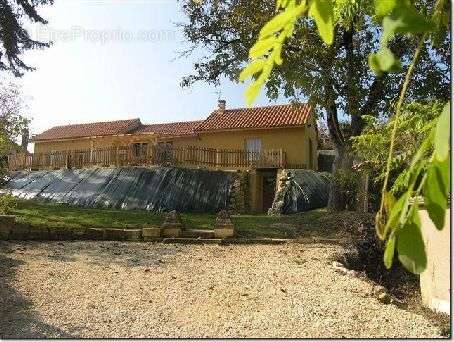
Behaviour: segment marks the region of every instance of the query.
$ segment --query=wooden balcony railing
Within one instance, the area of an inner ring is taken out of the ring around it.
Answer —
[[[228,149],[220,149],[193,147],[184,147],[178,148],[156,145],[133,145],[127,146],[96,149],[63,151],[47,153],[23,154],[8,155],[8,164],[9,170],[16,170],[29,169],[33,170],[70,168],[79,169],[93,167],[144,166],[162,165],[169,166],[198,166],[210,168],[229,168],[233,169],[244,168],[284,168],[286,164],[286,154],[282,149],[274,150],[251,151]]]

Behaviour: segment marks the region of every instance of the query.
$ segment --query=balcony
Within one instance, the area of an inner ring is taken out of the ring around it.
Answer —
[[[134,146],[126,146],[95,149],[63,151],[46,153],[22,154],[8,155],[8,167],[10,171],[19,170],[49,170],[70,168],[79,169],[94,167],[152,166],[204,167],[214,169],[271,169],[286,168],[286,154],[282,149],[274,150],[249,151],[243,150],[205,148],[188,146],[179,148],[167,146],[151,145]]]

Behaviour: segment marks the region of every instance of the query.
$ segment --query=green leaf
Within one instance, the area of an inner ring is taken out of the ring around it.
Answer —
[[[334,30],[334,3],[330,0],[312,0],[310,4],[309,11],[309,16],[315,19],[318,29],[320,35],[324,42],[329,45],[333,44]]]
[[[381,49],[376,53],[369,55],[369,64],[371,68],[377,75],[377,76],[381,76],[383,72],[398,72],[401,68],[401,64],[400,60],[396,58],[389,48],[386,47]]]
[[[410,211],[408,219],[403,227],[398,231],[397,240],[397,244],[398,258],[407,270],[415,274],[419,274],[423,272],[427,265],[427,261],[424,243],[420,228],[421,225],[418,214],[417,205],[414,205]]]
[[[244,81],[248,78],[251,77],[262,70],[266,64],[266,60],[264,59],[257,59],[249,64],[248,66],[243,69],[239,76],[239,80],[243,82]]]
[[[376,7],[378,2],[384,2],[379,9],[379,13],[390,13],[383,18],[382,25],[383,32],[380,41],[380,48],[378,52],[369,56],[369,63],[370,67],[377,76],[381,76],[383,72],[393,72],[400,69],[400,63],[388,48],[388,42],[393,39],[395,34],[399,33],[401,34],[429,32],[436,28],[432,21],[426,18],[420,14],[409,0],[389,0],[393,3],[386,4],[384,0],[376,0]],[[392,11],[388,11],[392,6]]]
[[[282,45],[278,45],[280,46],[276,46],[274,50],[273,49],[274,62],[278,65],[282,65],[283,61],[282,56],[281,58]]]
[[[375,53],[371,53],[368,58],[368,62],[369,66],[374,73],[379,77],[380,77],[384,74],[383,73],[380,67],[380,64],[377,57]]]
[[[253,82],[251,84],[247,89],[245,92],[245,96],[247,105],[250,106],[258,95],[259,94],[261,89],[265,83],[269,76],[272,70],[272,65],[271,65],[267,63],[263,69],[263,70],[260,76]]]
[[[262,85],[260,82],[255,81],[246,89],[245,94],[246,102],[247,106],[250,106],[254,101],[260,92]]]
[[[268,37],[270,38],[263,39],[256,42],[251,48],[249,52],[249,57],[252,58],[258,58],[269,52],[279,40],[275,37]]]
[[[286,10],[277,15],[265,24],[262,28],[259,35],[259,40],[272,36],[277,32],[281,31],[282,29],[294,19],[297,12],[295,12],[294,8],[287,8]]]
[[[391,38],[397,33],[405,34],[410,33],[430,32],[435,28],[433,23],[420,14],[408,0],[402,0],[397,2],[395,7],[391,14],[383,19],[382,25],[383,29],[383,34],[381,40],[382,46],[386,45]]]
[[[409,203],[410,193],[411,192],[407,191],[396,201],[390,211],[388,220],[386,223],[383,234],[385,238],[389,230],[395,230],[401,226],[405,222],[408,210]]]
[[[449,153],[450,128],[450,101],[444,107],[442,112],[438,120],[435,131],[434,150],[435,154],[435,158],[440,161],[442,161],[446,159]]]
[[[396,238],[394,234],[391,234],[387,242],[386,247],[384,253],[384,262],[386,269],[390,269],[393,263],[394,254],[395,252],[395,248]]]
[[[427,178],[424,184],[423,190],[425,202],[429,216],[438,230],[442,230],[444,226],[447,204],[449,194],[450,174],[450,158],[446,158],[442,163],[435,159],[431,163],[427,172]]]
[[[377,16],[382,17],[387,15],[393,10],[396,5],[396,0],[376,0],[374,1],[375,5],[375,12]]]

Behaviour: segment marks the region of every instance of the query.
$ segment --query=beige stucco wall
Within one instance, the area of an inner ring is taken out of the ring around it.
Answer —
[[[34,153],[48,153],[54,151],[77,150],[96,148],[105,148],[115,146],[122,146],[137,142],[153,142],[156,140],[156,136],[152,135],[146,135],[142,134],[140,135],[128,135],[118,136],[96,137],[50,141],[35,142],[34,147]]]
[[[426,210],[419,210],[422,229],[422,233],[425,245],[427,257],[427,268],[420,276],[420,285],[423,304],[431,309],[450,314],[450,232],[450,210],[446,210],[445,226],[442,231],[437,230],[430,218]]]
[[[84,138],[68,140],[35,142],[34,147],[34,153],[46,153],[54,151],[75,150],[98,148],[102,148],[114,146],[125,145],[136,142],[141,142],[172,141],[173,146],[178,148],[181,147],[192,146],[222,149],[244,149],[246,140],[257,138],[261,139],[262,145],[262,149],[281,149],[286,152],[287,161],[288,167],[302,167],[315,169],[317,166],[317,139],[314,122],[310,127],[300,127],[269,129],[243,130],[223,131],[208,133],[202,133],[197,136],[179,137],[157,137],[154,135],[134,135],[116,136]],[[310,147],[309,138],[312,142],[312,158],[310,158],[309,145]]]
[[[246,140],[257,138],[261,139],[262,149],[282,149],[286,152],[287,160],[287,164],[292,165],[300,165],[304,164],[307,168],[315,169],[317,165],[316,160],[317,140],[315,130],[313,124],[310,128],[306,127],[271,129],[225,131],[220,132],[204,133],[200,134],[199,146],[223,149],[244,149]],[[309,152],[309,138],[312,142],[312,164],[310,163]]]
[[[195,146],[193,147],[199,146],[199,138],[196,136],[187,136],[185,137],[167,137],[169,138],[164,137],[160,137],[159,136],[158,141],[165,142],[172,142],[172,146],[177,148],[181,148],[191,146]]]

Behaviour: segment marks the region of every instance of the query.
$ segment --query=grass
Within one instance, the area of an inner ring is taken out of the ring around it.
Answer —
[[[164,214],[142,210],[130,210],[85,208],[53,203],[27,200],[20,200],[16,208],[11,213],[17,216],[17,221],[34,226],[59,227],[66,227],[70,228],[79,227],[122,228],[139,228],[162,225],[164,218]],[[325,219],[329,216],[324,208],[297,214],[278,217],[273,217],[265,215],[235,215],[231,217],[236,228],[238,236],[247,237],[292,238],[302,236],[320,236],[329,237],[337,232],[337,225]],[[191,229],[212,229],[217,215],[206,213],[182,213],[181,218],[185,227]]]

